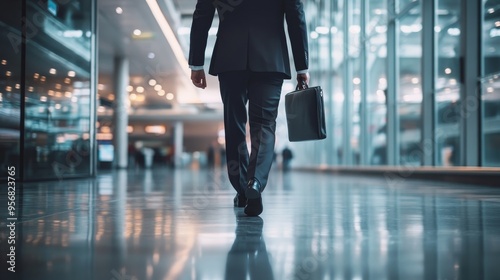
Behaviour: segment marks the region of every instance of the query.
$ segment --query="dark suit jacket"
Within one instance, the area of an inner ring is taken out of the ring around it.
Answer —
[[[209,29],[213,20],[216,7],[219,15],[219,28],[209,71],[213,75],[230,71],[248,70],[256,72],[276,72],[285,74],[286,79],[291,77],[289,58],[284,27],[284,19],[286,18],[288,32],[292,46],[295,67],[297,71],[308,69],[308,37],[303,8],[301,0],[198,0],[193,17],[190,40],[189,64],[195,66],[203,66],[205,61],[205,51]]]

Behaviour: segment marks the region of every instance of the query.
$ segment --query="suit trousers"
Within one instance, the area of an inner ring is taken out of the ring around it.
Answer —
[[[231,184],[239,194],[244,194],[248,181],[257,178],[263,190],[266,186],[274,155],[276,122],[282,86],[284,77],[282,73],[241,71],[219,73],[220,90],[224,108],[224,116],[227,170]],[[249,154],[247,144],[246,129],[247,119],[249,123],[250,133],[251,153]]]

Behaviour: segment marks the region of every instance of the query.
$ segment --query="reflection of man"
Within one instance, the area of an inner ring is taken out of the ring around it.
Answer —
[[[277,111],[283,80],[291,78],[288,52],[284,27],[284,21],[286,17],[299,84],[307,83],[308,55],[307,34],[303,6],[300,0],[253,0],[249,1],[239,0],[198,0],[192,22],[189,63],[192,70],[191,77],[193,84],[201,89],[206,87],[205,73],[203,69],[208,33],[217,7],[220,20],[217,37],[212,57],[209,73],[219,77],[221,95],[224,106],[224,118],[226,141],[226,158],[230,182],[237,192],[234,202],[236,207],[245,207],[245,214],[253,216],[259,214],[263,211],[261,193],[266,186],[273,159]],[[249,156],[246,142],[247,102],[251,139],[251,153]]]
[[[264,280],[262,279],[269,280],[274,279],[271,266],[267,252],[265,243],[262,237],[263,220],[259,217],[245,218],[247,217],[237,217],[236,237],[227,257],[225,279],[232,280],[247,279]]]

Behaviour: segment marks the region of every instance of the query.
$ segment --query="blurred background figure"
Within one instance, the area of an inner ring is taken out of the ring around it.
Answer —
[[[288,147],[289,146],[285,146],[285,147],[282,152],[282,155],[283,171],[287,172],[290,168],[290,163],[293,157],[293,153],[292,152]]]

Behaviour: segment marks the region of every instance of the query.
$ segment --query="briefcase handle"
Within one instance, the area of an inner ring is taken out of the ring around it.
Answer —
[[[302,89],[306,89],[310,87],[305,82],[304,80],[301,80],[300,86],[299,83],[297,84],[296,89],[297,91]]]

